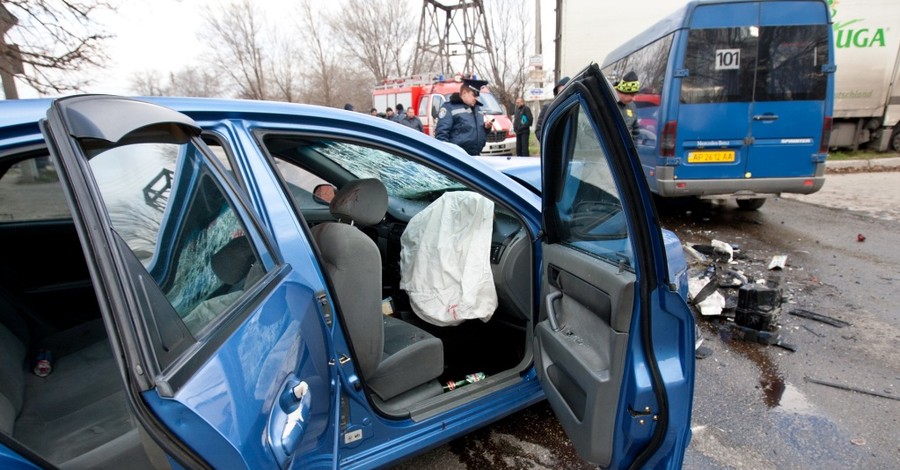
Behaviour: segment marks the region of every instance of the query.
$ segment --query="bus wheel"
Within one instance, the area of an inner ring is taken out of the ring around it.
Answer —
[[[764,198],[757,198],[753,199],[737,199],[736,201],[739,209],[747,211],[751,211],[756,210],[762,207],[767,200]]]
[[[898,127],[893,131],[890,143],[892,150],[900,152],[900,127]]]

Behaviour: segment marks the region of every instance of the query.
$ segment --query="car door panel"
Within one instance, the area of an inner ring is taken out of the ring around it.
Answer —
[[[543,252],[543,263],[546,276],[543,285],[543,309],[548,317],[555,316],[556,330],[549,319],[539,323],[536,332],[537,341],[536,364],[539,376],[546,377],[553,386],[543,388],[565,429],[579,429],[569,434],[577,447],[591,448],[598,442],[606,450],[595,457],[597,463],[609,462],[615,421],[608,418],[606,410],[615,409],[618,404],[624,365],[621,360],[627,347],[634,292],[634,275],[630,273],[617,273],[614,265],[603,266],[595,258],[583,253],[554,245],[546,245]],[[559,266],[566,266],[569,270],[564,272]]]

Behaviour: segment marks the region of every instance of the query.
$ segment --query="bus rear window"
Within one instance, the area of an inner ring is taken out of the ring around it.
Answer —
[[[825,98],[828,77],[820,70],[828,61],[828,38],[827,25],[803,26],[734,27],[730,28],[698,29],[689,31],[685,65],[689,75],[682,80],[681,101],[687,104],[762,101],[821,100]]]
[[[815,25],[811,26],[791,26],[763,27],[760,31],[755,101],[824,100],[826,95],[827,81],[826,74],[822,72],[822,65],[828,63],[828,34],[827,25]]]
[[[689,72],[688,77],[683,78],[681,93],[682,102],[688,104],[738,102],[748,102],[752,100],[754,73],[756,60],[757,36],[758,29],[749,27],[734,27],[730,28],[698,29],[689,31],[685,65]]]

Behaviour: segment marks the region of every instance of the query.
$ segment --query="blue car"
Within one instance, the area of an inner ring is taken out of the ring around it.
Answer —
[[[5,247],[0,284],[0,468],[368,468],[389,466],[547,398],[581,457],[608,468],[679,468],[688,442],[694,379],[694,321],[667,267],[664,240],[633,148],[601,71],[593,65],[577,76],[549,108],[542,150],[542,197],[487,164],[426,136],[366,115],[318,107],[265,102],[88,95],[0,104],[0,239]]]

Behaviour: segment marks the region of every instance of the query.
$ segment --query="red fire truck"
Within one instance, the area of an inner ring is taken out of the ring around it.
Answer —
[[[398,102],[406,108],[410,106],[417,110],[417,115],[422,122],[425,132],[433,136],[438,114],[442,105],[454,93],[459,91],[462,83],[460,77],[450,80],[442,80],[440,76],[428,75],[415,75],[386,81],[383,85],[376,86],[372,93],[373,107],[382,112],[388,107],[395,107]],[[516,139],[511,121],[496,98],[487,87],[483,87],[478,99],[482,104],[481,108],[486,121],[493,120],[492,129],[487,135],[486,143],[482,151],[482,155],[513,155],[515,151],[515,143]]]

